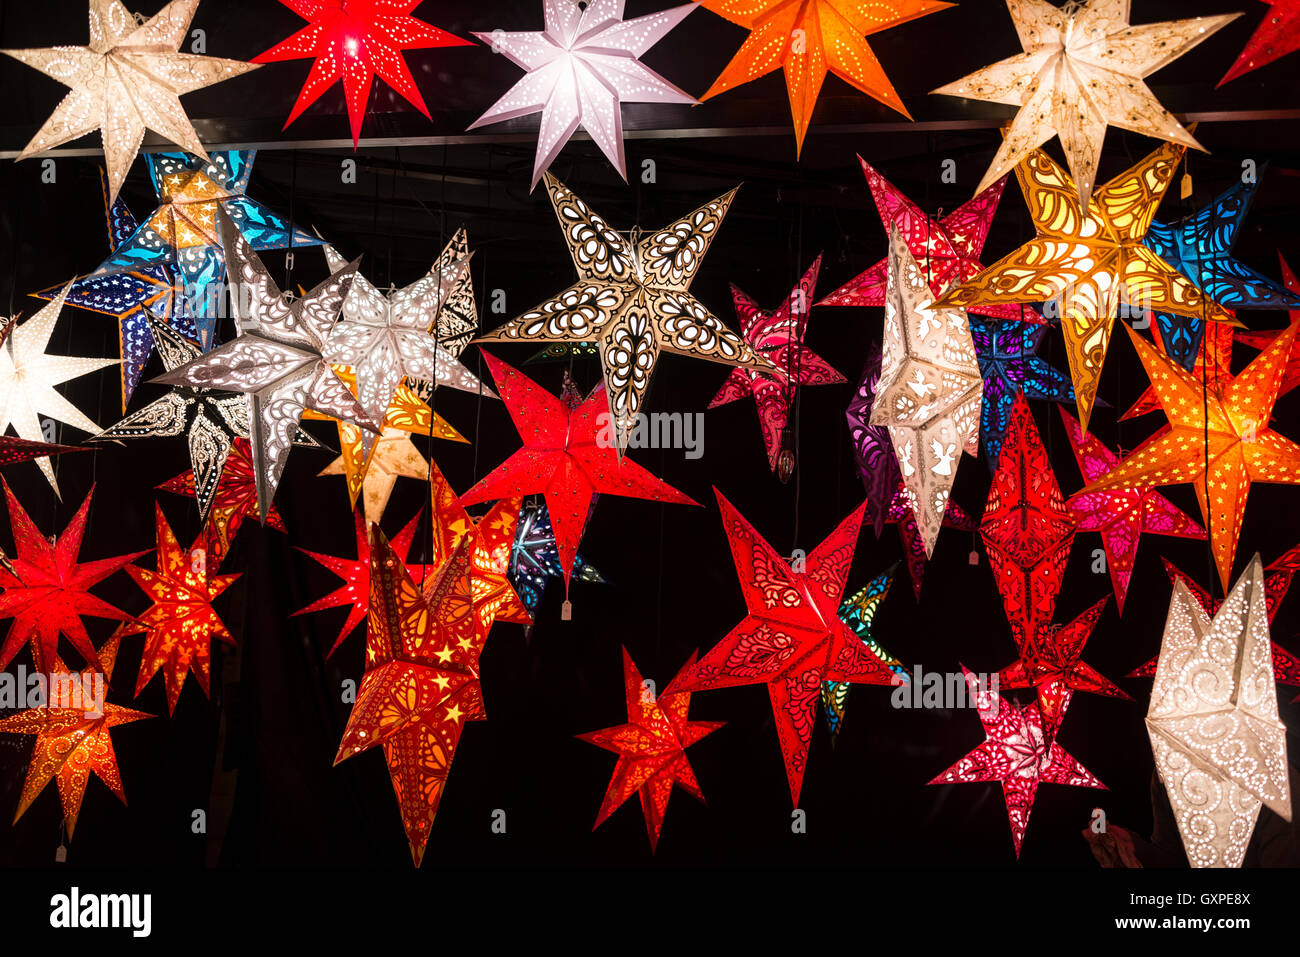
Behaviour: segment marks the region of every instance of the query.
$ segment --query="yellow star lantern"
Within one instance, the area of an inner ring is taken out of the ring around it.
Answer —
[[[1211,546],[1223,589],[1227,591],[1251,482],[1300,484],[1300,446],[1272,430],[1268,425],[1300,323],[1294,323],[1235,377],[1211,378],[1204,383],[1130,330],[1130,334],[1170,425],[1133,452],[1114,469],[1087,487],[1085,492],[1156,485],[1192,483],[1210,535]]]
[[[409,433],[400,429],[386,427],[381,435],[374,443],[360,473],[350,469],[345,456],[340,456],[318,474],[323,475],[342,475],[346,477],[351,503],[354,510],[359,495],[363,496],[366,521],[377,524],[386,509],[398,476],[425,480],[429,478],[428,463],[412,442]]]
[[[1185,149],[1181,145],[1165,144],[1096,191],[1086,210],[1080,203],[1073,178],[1044,151],[1035,150],[1015,170],[1038,235],[966,283],[951,290],[937,302],[939,307],[975,309],[999,304],[1057,302],[1083,431],[1087,430],[1115,318],[1121,305],[1211,320],[1235,321],[1231,312],[1207,298],[1201,290],[1142,243]]]

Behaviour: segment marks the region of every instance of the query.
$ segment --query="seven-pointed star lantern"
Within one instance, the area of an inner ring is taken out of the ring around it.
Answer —
[[[1059,136],[1073,180],[1069,185],[1081,207],[1089,206],[1107,125],[1199,149],[1200,145],[1156,99],[1143,79],[1178,58],[1241,14],[1232,14],[1130,26],[1130,0],[1090,0],[1060,8],[1044,0],[1007,0],[1024,52],[984,68],[932,92],[1020,107],[977,193],[1004,176],[1054,136]]]
[[[1233,65],[1219,82],[1220,86],[1253,70],[1268,64],[1300,48],[1300,0],[1261,0],[1272,8],[1266,15]]]
[[[1279,721],[1261,564],[1257,554],[1211,620],[1181,582],[1174,585],[1146,721],[1158,773],[1164,783],[1188,860],[1193,867],[1240,867],[1262,806],[1266,806],[1289,822],[1292,815],[1285,726]]]
[[[579,739],[616,753],[618,760],[600,808],[593,830],[635,794],[639,797],[653,854],[657,847],[673,786],[678,785],[703,804],[704,796],[685,753],[686,749],[725,724],[720,721],[690,721],[688,717],[691,694],[677,690],[678,683],[697,661],[694,653],[664,690],[656,696],[652,686],[644,680],[624,647],[623,665],[628,722],[598,731],[577,735]]]
[[[715,488],[748,615],[679,679],[683,693],[764,683],[768,689],[794,807],[798,808],[812,731],[824,681],[889,685],[897,682],[895,674],[837,614],[865,512],[865,501],[807,556],[802,571],[797,571],[766,541]]]
[[[360,475],[349,469],[347,459],[341,455],[320,471],[319,476],[341,475],[346,477],[352,506],[355,510],[358,495],[363,499],[365,517],[368,522],[378,523],[386,508],[398,478],[403,477],[425,480],[429,477],[428,462],[412,442],[410,432],[395,428],[386,428],[373,445]]]
[[[100,129],[109,181],[109,200],[115,201],[147,128],[191,153],[208,158],[178,97],[257,68],[256,64],[179,52],[181,43],[190,37],[190,24],[200,0],[173,0],[142,24],[117,0],[89,0],[90,45],[2,51],[68,86],[71,90],[18,157],[23,160]]]
[[[1095,191],[1086,212],[1079,203],[1072,178],[1047,153],[1036,149],[1015,170],[1038,235],[972,280],[946,293],[938,305],[970,309],[987,304],[1057,301],[1080,418],[1086,431],[1115,319],[1122,304],[1229,322],[1233,316],[1144,244],[1144,238],[1185,148],[1167,143]]]
[[[670,352],[773,373],[775,367],[720,321],[690,294],[689,287],[730,206],[735,189],[663,229],[628,238],[614,230],[605,220],[548,172],[545,183],[579,277],[573,286],[476,341],[598,342],[618,454],[624,455],[631,431],[635,428],[660,352]]]
[[[700,5],[750,31],[750,35],[702,98],[701,102],[781,68],[784,73],[799,155],[826,73],[830,71],[853,87],[911,119],[865,37],[955,5],[937,0],[708,0],[699,0]]]
[[[465,46],[473,44],[409,15],[422,0],[280,0],[310,24],[252,60],[255,64],[310,58],[315,60],[286,124],[286,129],[328,89],[341,79],[355,148],[359,141],[374,78],[378,76],[427,118],[431,117],[403,55],[404,50]]]
[[[541,112],[542,116],[531,184],[535,186],[577,128],[585,129],[626,182],[621,103],[644,103],[695,104],[696,100],[641,63],[639,58],[696,8],[691,3],[624,21],[624,0],[590,0],[585,5],[568,0],[543,0],[544,30],[539,32],[497,31],[473,34],[527,73],[468,129]]]
[[[965,310],[958,308],[934,309],[932,292],[898,228],[891,229],[881,374],[871,415],[871,424],[888,428],[905,487],[912,504],[926,557],[932,555],[962,452],[977,456],[982,380]]]
[[[1269,428],[1269,422],[1286,365],[1300,326],[1293,324],[1236,376],[1202,382],[1130,330],[1131,337],[1170,424],[1107,473],[1084,488],[1085,493],[1192,482],[1210,537],[1212,550],[1223,588],[1227,590],[1251,482],[1300,484],[1300,446]]]

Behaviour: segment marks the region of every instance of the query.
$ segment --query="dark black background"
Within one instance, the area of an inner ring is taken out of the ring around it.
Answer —
[[[802,796],[808,833],[791,834],[789,791],[763,686],[697,695],[691,716],[729,722],[689,752],[710,806],[676,794],[654,859],[635,802],[591,832],[615,758],[571,736],[624,721],[620,645],[662,686],[693,650],[711,648],[745,613],[710,486],[717,485],[778,550],[811,549],[862,499],[843,415],[869,346],[880,338],[881,310],[816,309],[807,341],[852,383],[806,390],[799,401],[799,476],[783,486],[768,471],[752,402],[707,413],[704,459],[689,461],[678,451],[634,453],[634,458],[703,504],[700,509],[602,497],[581,548],[612,584],[573,586],[574,620],[559,621],[560,588],[549,589],[530,643],[519,626],[497,626],[481,661],[489,719],[464,733],[426,855],[426,868],[474,865],[802,864],[902,866],[1011,864],[1014,855],[999,787],[990,783],[931,788],[925,783],[982,740],[974,713],[892,710],[886,688],[855,688],[838,746],[817,728]],[[131,702],[141,639],[126,639],[110,698],[161,716],[113,732],[130,806],[122,808],[99,781],[89,784],[69,862],[94,865],[411,865],[384,762],[370,754],[330,767],[347,715],[340,683],[361,676],[364,637],[358,630],[328,663],[323,658],[346,613],[289,617],[337,582],[292,546],[351,557],[354,536],[341,478],[315,478],[330,453],[295,450],[277,497],[288,536],[247,524],[224,568],[244,575],[216,606],[239,640],[238,658],[215,648],[210,702],[188,678],[175,717],[167,718],[161,678]],[[630,186],[581,138],[567,147],[552,170],[619,228],[660,226],[740,183],[744,184],[692,291],[730,322],[729,281],[774,306],[822,250],[821,296],[884,256],[884,234],[853,154],[860,152],[925,208],[952,210],[971,195],[998,143],[996,128],[912,130],[832,76],[798,164],[779,73],[694,109],[626,107],[628,130],[684,132],[627,140]],[[572,268],[543,190],[529,196],[535,117],[448,144],[261,151],[249,194],[325,236],[382,286],[420,276],[457,225],[468,224],[479,298],[504,288],[512,316],[571,282]],[[1085,658],[1132,693],[1135,703],[1076,695],[1060,739],[1111,791],[1041,788],[1020,863],[1093,867],[1080,831],[1097,805],[1116,823],[1148,830],[1151,757],[1142,722],[1149,683],[1120,677],[1156,653],[1169,595],[1161,554],[1207,584],[1211,566],[1204,543],[1145,538],[1122,622],[1110,604]],[[0,298],[27,316],[41,305],[26,293],[92,270],[106,255],[96,159],[59,158],[56,185],[42,185],[39,161],[0,165]],[[877,621],[880,641],[911,667],[993,671],[1015,654],[985,558],[970,566],[971,536],[943,532],[918,605],[902,572]],[[60,532],[92,485],[96,486],[83,560],[152,547],[154,486],[190,467],[183,442],[148,440],[55,460],[64,498],[59,504],[32,464],[4,474],[43,530]],[[1239,176],[1243,158],[1269,164],[1237,255],[1274,277],[1278,249],[1300,267],[1300,145],[1294,121],[1206,122],[1197,134],[1213,155],[1192,154],[1193,199],[1169,197],[1160,218],[1192,210]],[[1010,117],[1011,111],[925,93],[1018,48],[1004,4],[970,0],[871,41],[916,119],[938,122]],[[433,113],[432,126],[377,83],[366,136],[456,135],[512,83],[519,72],[481,46],[407,55]],[[1214,91],[1266,8],[1245,2],[1246,16],[1152,79],[1155,92],[1176,112],[1294,109],[1300,62],[1294,57]],[[184,100],[208,144],[273,142],[309,67],[305,61],[273,65]],[[443,390],[435,405],[475,445],[436,444],[437,462],[461,492],[519,447],[502,405]],[[701,94],[744,37],[742,30],[699,10],[644,59],[686,90]],[[212,55],[249,59],[300,25],[273,0],[207,0],[197,15]],[[1161,423],[1160,416],[1116,424],[1146,382],[1126,336],[1114,339],[1093,429],[1107,443],[1132,449]],[[61,97],[60,86],[9,60],[0,63],[0,148],[20,148]],[[85,0],[14,3],[0,3],[0,46],[83,43]],[[1254,487],[1235,569],[1258,550],[1267,563],[1295,542],[1292,488]],[[52,786],[12,828],[0,828],[0,862],[36,866],[53,862],[62,816]],[[665,356],[650,391],[650,410],[702,410],[728,373],[723,367]],[[540,5],[531,1],[480,5],[424,3],[417,14],[454,32],[541,28]],[[115,355],[114,321],[67,308],[50,346],[56,354]],[[1058,607],[1064,621],[1111,591],[1109,577],[1088,571],[1099,536],[1079,535]],[[110,369],[72,382],[62,391],[104,427],[119,415],[117,374]],[[347,136],[342,95],[336,88],[284,135],[290,141]],[[1010,184],[986,249],[989,263],[1031,234],[1022,199]],[[0,815],[17,806],[31,739],[0,735]],[[864,531],[849,584],[855,589],[902,556],[893,528],[879,540]],[[1034,406],[1065,493],[1082,486],[1055,408]],[[1152,150],[1154,142],[1111,129],[1101,182]],[[1222,12],[1222,0],[1138,2],[1134,22]],[[953,496],[971,513],[981,513],[989,479],[985,463],[964,459]],[[427,487],[401,479],[383,520],[391,534],[427,503]],[[185,544],[200,532],[193,502],[156,495]],[[146,603],[124,573],[96,591],[134,614]],[[156,205],[139,161],[122,195],[140,217]],[[325,275],[322,255],[299,252],[291,281],[309,285]],[[1283,605],[1273,634],[1295,648],[1296,598]],[[1278,403],[1276,426],[1298,436],[1295,395]],[[542,383],[558,391],[562,365],[529,367]],[[1251,328],[1280,328],[1285,314],[1246,313]],[[708,135],[712,128],[772,127],[769,135]],[[1042,351],[1062,370],[1066,356],[1054,332]],[[213,792],[230,791],[235,795],[227,829]],[[209,834],[191,834],[193,809],[209,810]],[[357,159],[357,185],[340,183],[340,162]],[[597,364],[574,368],[584,389],[598,383]],[[1295,721],[1294,689],[1281,689],[1283,720]],[[1176,487],[1168,495],[1196,515],[1190,487]],[[957,184],[939,181],[944,158],[957,160]],[[491,833],[492,810],[506,810],[507,834]],[[636,176],[646,158],[657,164],[654,185]],[[524,347],[497,351],[515,364],[531,353]],[[89,620],[97,641],[113,626]],[[133,408],[159,394],[142,386]],[[631,2],[629,16],[661,5]],[[282,254],[266,260],[282,276]]]

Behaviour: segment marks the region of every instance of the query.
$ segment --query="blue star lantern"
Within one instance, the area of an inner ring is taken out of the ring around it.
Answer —
[[[560,562],[551,520],[544,504],[530,504],[521,508],[507,573],[509,580],[524,603],[530,615],[535,617],[548,578],[563,579],[564,575]],[[579,555],[575,558],[573,579],[597,583],[607,582],[599,572]]]

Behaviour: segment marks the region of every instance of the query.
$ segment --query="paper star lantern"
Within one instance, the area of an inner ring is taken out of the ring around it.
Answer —
[[[749,615],[682,676],[679,690],[689,692],[764,683],[768,689],[794,807],[798,807],[817,705],[825,681],[890,685],[897,679],[891,669],[837,616],[865,510],[865,503],[848,516],[831,535],[807,555],[803,571],[797,571],[767,543],[725,498],[715,490]]]
[[[14,821],[18,820],[50,781],[55,780],[63,813],[63,825],[70,840],[74,834],[86,787],[93,772],[126,805],[126,800],[119,768],[111,740],[111,729],[154,716],[103,701],[100,715],[88,713],[86,695],[102,674],[102,688],[106,690],[115,662],[119,639],[113,636],[99,650],[96,664],[74,673],[55,655],[52,662],[50,698],[46,706],[26,710],[0,718],[0,732],[34,736],[35,742]],[[62,692],[75,679],[78,691]]]
[[[467,230],[462,226],[455,233],[430,271],[436,275],[448,275],[459,274],[459,279],[453,283],[437,314],[434,330],[438,345],[453,356],[459,356],[470,342],[479,324],[471,270],[467,267],[472,256],[468,246]]]
[[[952,213],[937,220],[923,211],[859,155],[859,161],[873,197],[886,235],[896,225],[935,296],[941,295],[953,286],[974,278],[986,268],[979,261],[1006,182],[1003,177]],[[886,257],[820,301],[818,305],[864,307],[884,307],[886,300],[889,261]],[[1007,304],[993,304],[972,310],[994,318],[1042,323],[1042,317],[1032,308]]]
[[[0,437],[0,466],[6,466],[35,459],[72,452],[87,451],[84,447],[62,445],[28,440],[5,435]]]
[[[188,550],[181,548],[160,507],[156,505],[157,571],[130,565],[126,570],[151,600],[152,605],[133,622],[119,626],[116,635],[144,633],[146,637],[134,694],[138,696],[161,669],[164,674],[169,714],[174,714],[187,672],[193,674],[205,696],[209,695],[210,647],[213,640],[234,646],[235,640],[210,604],[239,578],[238,574],[209,576],[204,536],[200,536]]]
[[[889,286],[886,303],[881,375],[871,414],[871,424],[887,427],[913,508],[926,556],[932,555],[962,452],[977,455],[982,382],[966,314],[962,309],[933,309],[933,295],[897,228],[891,229],[889,260]]]
[[[1038,236],[994,264],[977,278],[947,293],[938,306],[969,308],[982,304],[1057,301],[1080,418],[1086,431],[1115,318],[1122,304],[1230,322],[1234,317],[1153,252],[1143,241],[1156,209],[1170,183],[1185,148],[1166,144],[1097,190],[1086,210],[1079,203],[1071,177],[1044,151],[1034,151],[1015,169]]]
[[[621,459],[611,442],[602,442],[602,433],[609,431],[609,410],[604,393],[598,389],[577,407],[571,407],[510,366],[484,351],[483,355],[525,446],[459,498],[463,507],[496,499],[543,494],[554,530],[567,596],[578,545],[595,495],[608,494],[682,504],[698,504],[627,458]]]
[[[592,342],[577,342],[573,343],[555,343],[535,353],[525,361],[523,365],[528,365],[546,362],[568,361],[572,359],[591,358],[599,358],[601,354],[599,344]]]
[[[34,156],[100,129],[109,181],[109,199],[114,202],[147,129],[206,160],[206,153],[178,97],[258,68],[254,64],[179,52],[181,44],[189,38],[190,24],[200,0],[172,0],[150,19],[139,22],[119,0],[89,0],[89,45],[1,51],[70,87],[70,91],[18,158]]]
[[[154,347],[150,316],[163,322],[173,331],[187,338],[198,338],[192,318],[175,309],[173,280],[165,266],[141,264],[127,271],[104,275],[90,275],[74,281],[66,297],[67,304],[115,318],[118,322],[122,386],[122,411],[126,410]],[[139,225],[122,199],[110,203],[107,174],[100,168],[110,249],[114,253],[137,232]],[[57,285],[32,294],[36,298],[53,301],[65,287]]]
[[[702,98],[701,102],[781,68],[784,73],[799,155],[821,88],[828,70],[858,90],[911,119],[865,37],[955,5],[935,0],[816,0],[794,4],[781,0],[761,0],[747,5],[731,0],[699,0],[700,5],[750,31],[750,35]]]
[[[669,352],[736,366],[746,366],[771,372],[775,367],[724,325],[690,294],[689,287],[729,208],[735,189],[661,230],[650,232],[635,242],[612,229],[605,220],[548,172],[545,183],[580,279],[554,297],[477,341],[600,342],[601,361],[619,456],[626,451],[629,433],[635,426],[660,353]]]
[[[925,568],[929,557],[916,520],[913,498],[901,481],[896,486],[895,496],[887,510],[887,522],[897,527],[915,597],[919,599],[924,580]],[[978,522],[950,498],[943,514],[942,527],[972,533],[978,526]]]
[[[356,560],[348,560],[312,551],[299,547],[298,549],[341,579],[343,584],[331,592],[293,613],[294,616],[313,613],[338,607],[347,607],[348,613],[341,630],[326,654],[328,660],[343,642],[367,617],[370,605],[370,570],[371,550],[367,522],[359,512],[354,510],[356,542]],[[390,542],[392,554],[408,569],[414,580],[423,582],[436,568],[429,565],[408,565],[407,561],[420,517],[419,512]]]
[[[980,440],[991,472],[995,471],[1010,419],[1015,396],[1022,392],[1028,399],[1058,402],[1075,402],[1075,395],[1069,378],[1037,355],[1048,326],[1016,320],[990,321],[970,314],[968,318],[983,384],[980,430]]]
[[[358,145],[374,78],[379,77],[428,119],[429,111],[402,54],[406,50],[473,45],[469,42],[409,15],[421,0],[281,0],[310,25],[253,59],[254,64],[311,58],[315,61],[284,128],[290,125],[338,81],[342,80],[354,146]]]
[[[1055,735],[1070,699],[1071,691],[1061,691],[1061,704],[1053,717],[1046,717],[1037,701],[1024,705],[1013,704],[980,682],[975,675],[963,667],[969,693],[975,700],[986,737],[985,741],[928,784],[994,782],[1001,783],[1017,859],[1020,853],[1038,787],[1042,783],[1106,789],[1105,785],[1059,744]]]
[[[676,688],[698,657],[694,653],[665,689],[656,696],[651,685],[644,680],[624,647],[623,665],[628,723],[575,736],[579,739],[618,754],[618,761],[607,789],[593,830],[633,796],[639,797],[653,854],[657,847],[673,786],[677,785],[705,805],[705,798],[685,753],[687,748],[723,726],[725,721],[689,721],[690,694]]]
[[[565,575],[560,559],[557,541],[545,503],[522,506],[519,514],[516,533],[511,553],[508,574],[510,581],[530,616],[535,617],[549,577],[563,579]],[[606,583],[605,579],[597,569],[586,561],[581,554],[575,552],[572,577],[580,581]]]
[[[1211,621],[1181,583],[1174,586],[1146,722],[1158,772],[1168,794],[1186,854],[1193,867],[1240,867],[1261,807],[1265,805],[1289,822],[1292,811],[1288,777],[1286,730],[1278,717],[1261,563],[1257,554]]]
[[[751,396],[755,401],[771,469],[775,472],[782,447],[782,435],[787,425],[790,408],[799,385],[843,384],[846,380],[823,359],[804,346],[809,311],[821,262],[820,254],[797,286],[776,310],[765,312],[737,286],[731,285],[732,296],[744,339],[756,353],[770,359],[777,370],[765,375],[749,368],[735,368],[708,407],[713,408]]]
[[[909,676],[901,663],[884,649],[875,637],[873,631],[874,619],[880,605],[886,598],[894,576],[894,569],[875,578],[841,603],[838,613],[840,619],[852,629],[870,652],[890,669],[896,677],[895,683],[907,683]],[[837,740],[846,715],[848,695],[852,685],[846,681],[823,681],[821,689],[822,703],[833,742]]]
[[[394,552],[378,526],[371,526],[370,604],[365,671],[334,764],[382,744],[415,866],[419,867],[465,722],[485,719],[477,665],[482,648],[469,573],[470,547],[464,540],[421,588]]]
[[[97,370],[118,364],[118,360],[47,354],[47,348],[70,288],[68,283],[51,302],[22,323],[12,326],[0,350],[0,435],[12,426],[20,439],[40,442],[44,437],[41,422],[42,416],[89,433],[98,433],[101,429],[54,387]],[[59,489],[51,462],[44,456],[35,460],[58,497]]]
[[[363,474],[355,481],[356,476],[348,470],[346,460],[342,455],[320,471],[320,476],[341,475],[346,477],[352,506],[355,510],[358,493],[363,501],[366,521],[378,523],[386,508],[398,477],[427,480],[429,476],[428,462],[412,442],[409,432],[399,429],[386,428],[373,446]]]
[[[305,295],[290,301],[284,297],[262,262],[230,220],[217,211],[231,283],[241,290],[234,303],[241,334],[235,339],[157,378],[158,383],[243,393],[248,396],[251,443],[260,517],[265,521],[303,413],[309,408],[378,432],[379,427],[335,373],[321,353],[356,272],[356,264],[333,274]]]
[[[139,552],[81,563],[77,560],[85,530],[93,488],[59,538],[48,538],[42,534],[6,483],[0,480],[5,492],[16,553],[10,560],[8,569],[0,570],[0,618],[14,618],[0,651],[0,669],[6,668],[24,645],[30,642],[36,671],[49,674],[57,660],[58,635],[63,634],[82,658],[97,670],[103,670],[82,620],[81,615],[124,621],[132,617],[91,593],[90,589],[146,552]]]
[[[1293,324],[1236,376],[1204,384],[1130,330],[1130,334],[1170,425],[1142,445],[1108,474],[1084,487],[1087,493],[1124,488],[1192,483],[1210,536],[1211,548],[1222,586],[1227,589],[1251,482],[1257,481],[1300,485],[1300,447],[1268,427],[1284,370],[1300,327]]]
[[[982,190],[1021,164],[1053,136],[1059,136],[1073,180],[1062,189],[1077,190],[1077,203],[1086,208],[1093,190],[1106,128],[1114,126],[1177,144],[1204,149],[1155,98],[1143,79],[1174,61],[1241,14],[1205,17],[1130,26],[1130,0],[1087,0],[1061,8],[1042,0],[1007,0],[1024,51],[1020,54],[989,66],[932,92],[1020,107],[992,163],[976,191]]]
[[[1221,86],[1253,70],[1268,64],[1300,48],[1300,2],[1296,0],[1261,0],[1271,7],[1238,58],[1217,85]]]
[[[497,31],[473,34],[527,73],[468,129],[540,113],[542,117],[531,185],[535,187],[543,172],[551,165],[574,132],[584,128],[625,181],[626,176],[621,109],[622,103],[696,104],[696,100],[641,63],[639,58],[696,8],[688,4],[624,21],[624,0],[592,0],[582,5],[566,0],[543,0],[545,29],[539,32]]]

